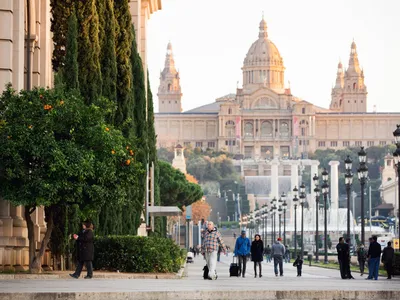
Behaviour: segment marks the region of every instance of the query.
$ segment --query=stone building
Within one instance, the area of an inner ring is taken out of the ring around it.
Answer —
[[[50,10],[50,0],[0,0],[0,93],[4,90],[6,84],[11,83],[15,90],[19,90],[38,86],[43,87],[52,87],[53,77],[51,60],[53,48],[52,35],[50,28],[51,15]],[[23,207],[14,207],[8,202],[0,198],[0,270],[7,269],[26,270],[28,266],[28,247],[27,230]],[[151,14],[161,9],[161,0],[130,0],[129,4],[133,22],[135,26],[137,46],[144,66],[144,70],[147,70],[147,51],[146,47],[147,31],[147,22]],[[46,225],[44,221],[44,208],[37,208],[32,215],[35,226],[35,238],[38,248],[46,230]],[[30,82],[28,82],[26,74],[27,70],[27,46],[29,50],[29,59],[31,66]],[[50,255],[46,254],[43,262],[44,266],[50,266]],[[146,227],[139,228],[139,234],[146,235]],[[30,19],[30,36],[28,32],[27,19]],[[145,81],[147,89],[147,72],[145,72],[146,79]],[[29,2],[29,11],[26,7]]]
[[[164,69],[160,76],[160,85],[158,93],[159,111],[155,116],[158,147],[168,147],[180,144],[186,147],[198,147],[204,149],[227,150],[245,159],[262,160],[278,157],[282,159],[288,158],[307,157],[307,153],[326,148],[339,149],[351,146],[382,146],[392,143],[392,131],[400,120],[400,113],[367,113],[367,88],[364,82],[364,72],[360,67],[355,41],[351,42],[349,62],[346,70],[341,62],[337,66],[336,83],[331,92],[331,103],[329,109],[320,107],[292,95],[290,88],[285,88],[284,81],[285,66],[277,46],[269,39],[266,20],[260,22],[258,39],[251,45],[243,63],[243,86],[231,94],[218,98],[215,102],[182,112],[181,99],[180,74],[176,71],[171,44],[168,45]]]

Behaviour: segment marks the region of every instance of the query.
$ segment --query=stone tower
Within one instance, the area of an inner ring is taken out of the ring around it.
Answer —
[[[343,68],[341,63],[339,63],[337,74],[335,87],[332,90],[332,97],[330,109],[342,112],[360,112],[362,113],[367,111],[367,89],[364,82],[364,74],[360,66],[358,58],[356,43],[353,41],[351,45],[351,49],[348,67],[343,75]]]
[[[384,159],[384,167],[382,171],[382,184],[384,184],[389,181],[391,180],[395,180],[396,178],[396,171],[394,165],[394,160],[392,155],[388,154],[387,154]]]
[[[174,158],[172,162],[172,166],[177,169],[179,169],[182,173],[186,174],[187,173],[186,168],[186,164],[184,156],[184,149],[179,143],[174,149]]]
[[[180,113],[182,110],[181,100],[182,96],[181,90],[179,73],[176,69],[172,51],[172,47],[171,43],[168,43],[164,69],[160,74],[160,85],[158,90],[159,108],[159,113]]]

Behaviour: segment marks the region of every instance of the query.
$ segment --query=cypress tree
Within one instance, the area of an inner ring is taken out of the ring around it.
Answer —
[[[100,58],[101,64],[101,71],[103,83],[102,95],[112,101],[116,103],[117,93],[116,85],[117,79],[117,66],[115,44],[115,35],[116,27],[114,15],[113,0],[98,0],[100,31],[99,37],[101,48]]]
[[[101,95],[102,82],[100,66],[100,55],[99,32],[99,18],[97,12],[95,0],[85,0],[78,3],[77,15],[80,27],[79,29],[78,42],[79,47],[78,52],[80,90],[87,104],[90,104]]]
[[[119,1],[114,1],[114,13],[116,26],[115,43],[117,66],[117,108],[114,120],[114,124],[123,130],[124,135],[133,137],[133,133],[132,129],[133,123],[133,110],[134,100],[132,90],[132,73],[131,62],[128,60],[131,55],[131,47],[133,38],[131,28],[131,15],[129,9],[129,0],[121,0]]]
[[[78,28],[77,19],[75,13],[73,12],[68,19],[68,30],[67,35],[66,48],[65,67],[63,67],[63,75],[65,83],[67,89],[74,89],[79,90],[79,82],[78,75],[79,77],[78,54],[78,41],[77,43]]]
[[[75,0],[50,0],[51,14],[51,31],[53,34],[53,43],[52,66],[54,71],[57,72],[64,66],[65,60],[66,42],[66,38],[68,27],[68,19],[71,14],[74,4]]]

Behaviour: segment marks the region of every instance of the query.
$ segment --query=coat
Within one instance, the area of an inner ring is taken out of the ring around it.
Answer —
[[[263,261],[263,250],[264,252],[263,242],[260,240],[256,241],[255,239],[252,243],[251,248],[251,260],[255,262],[259,262]]]
[[[240,236],[236,240],[235,248],[234,253],[237,256],[247,256],[249,253],[250,255],[250,250],[251,246],[249,238]]]
[[[279,241],[275,241],[271,249],[271,253],[273,257],[278,257],[276,256],[284,257],[285,253],[285,248]]]
[[[85,230],[81,235],[80,233],[77,240],[78,244],[78,261],[92,261],[94,257],[94,243],[93,245],[94,239],[94,235],[92,230]]]

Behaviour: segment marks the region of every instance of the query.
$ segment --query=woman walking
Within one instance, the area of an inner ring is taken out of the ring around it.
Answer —
[[[92,263],[94,256],[94,246],[93,241],[94,243],[93,224],[89,221],[85,221],[82,226],[83,230],[79,235],[75,234],[74,233],[73,238],[77,241],[78,245],[78,264],[76,270],[73,274],[70,274],[70,276],[77,279],[79,278],[84,264],[85,264],[87,271],[87,276],[83,277],[86,279],[91,279],[93,276],[93,268]]]
[[[259,268],[259,276],[261,279],[262,275],[262,268],[261,263],[263,260],[263,256],[264,250],[263,243],[259,234],[256,234],[251,246],[251,256],[252,260],[254,263],[254,267],[255,279],[257,276],[257,264]]]

